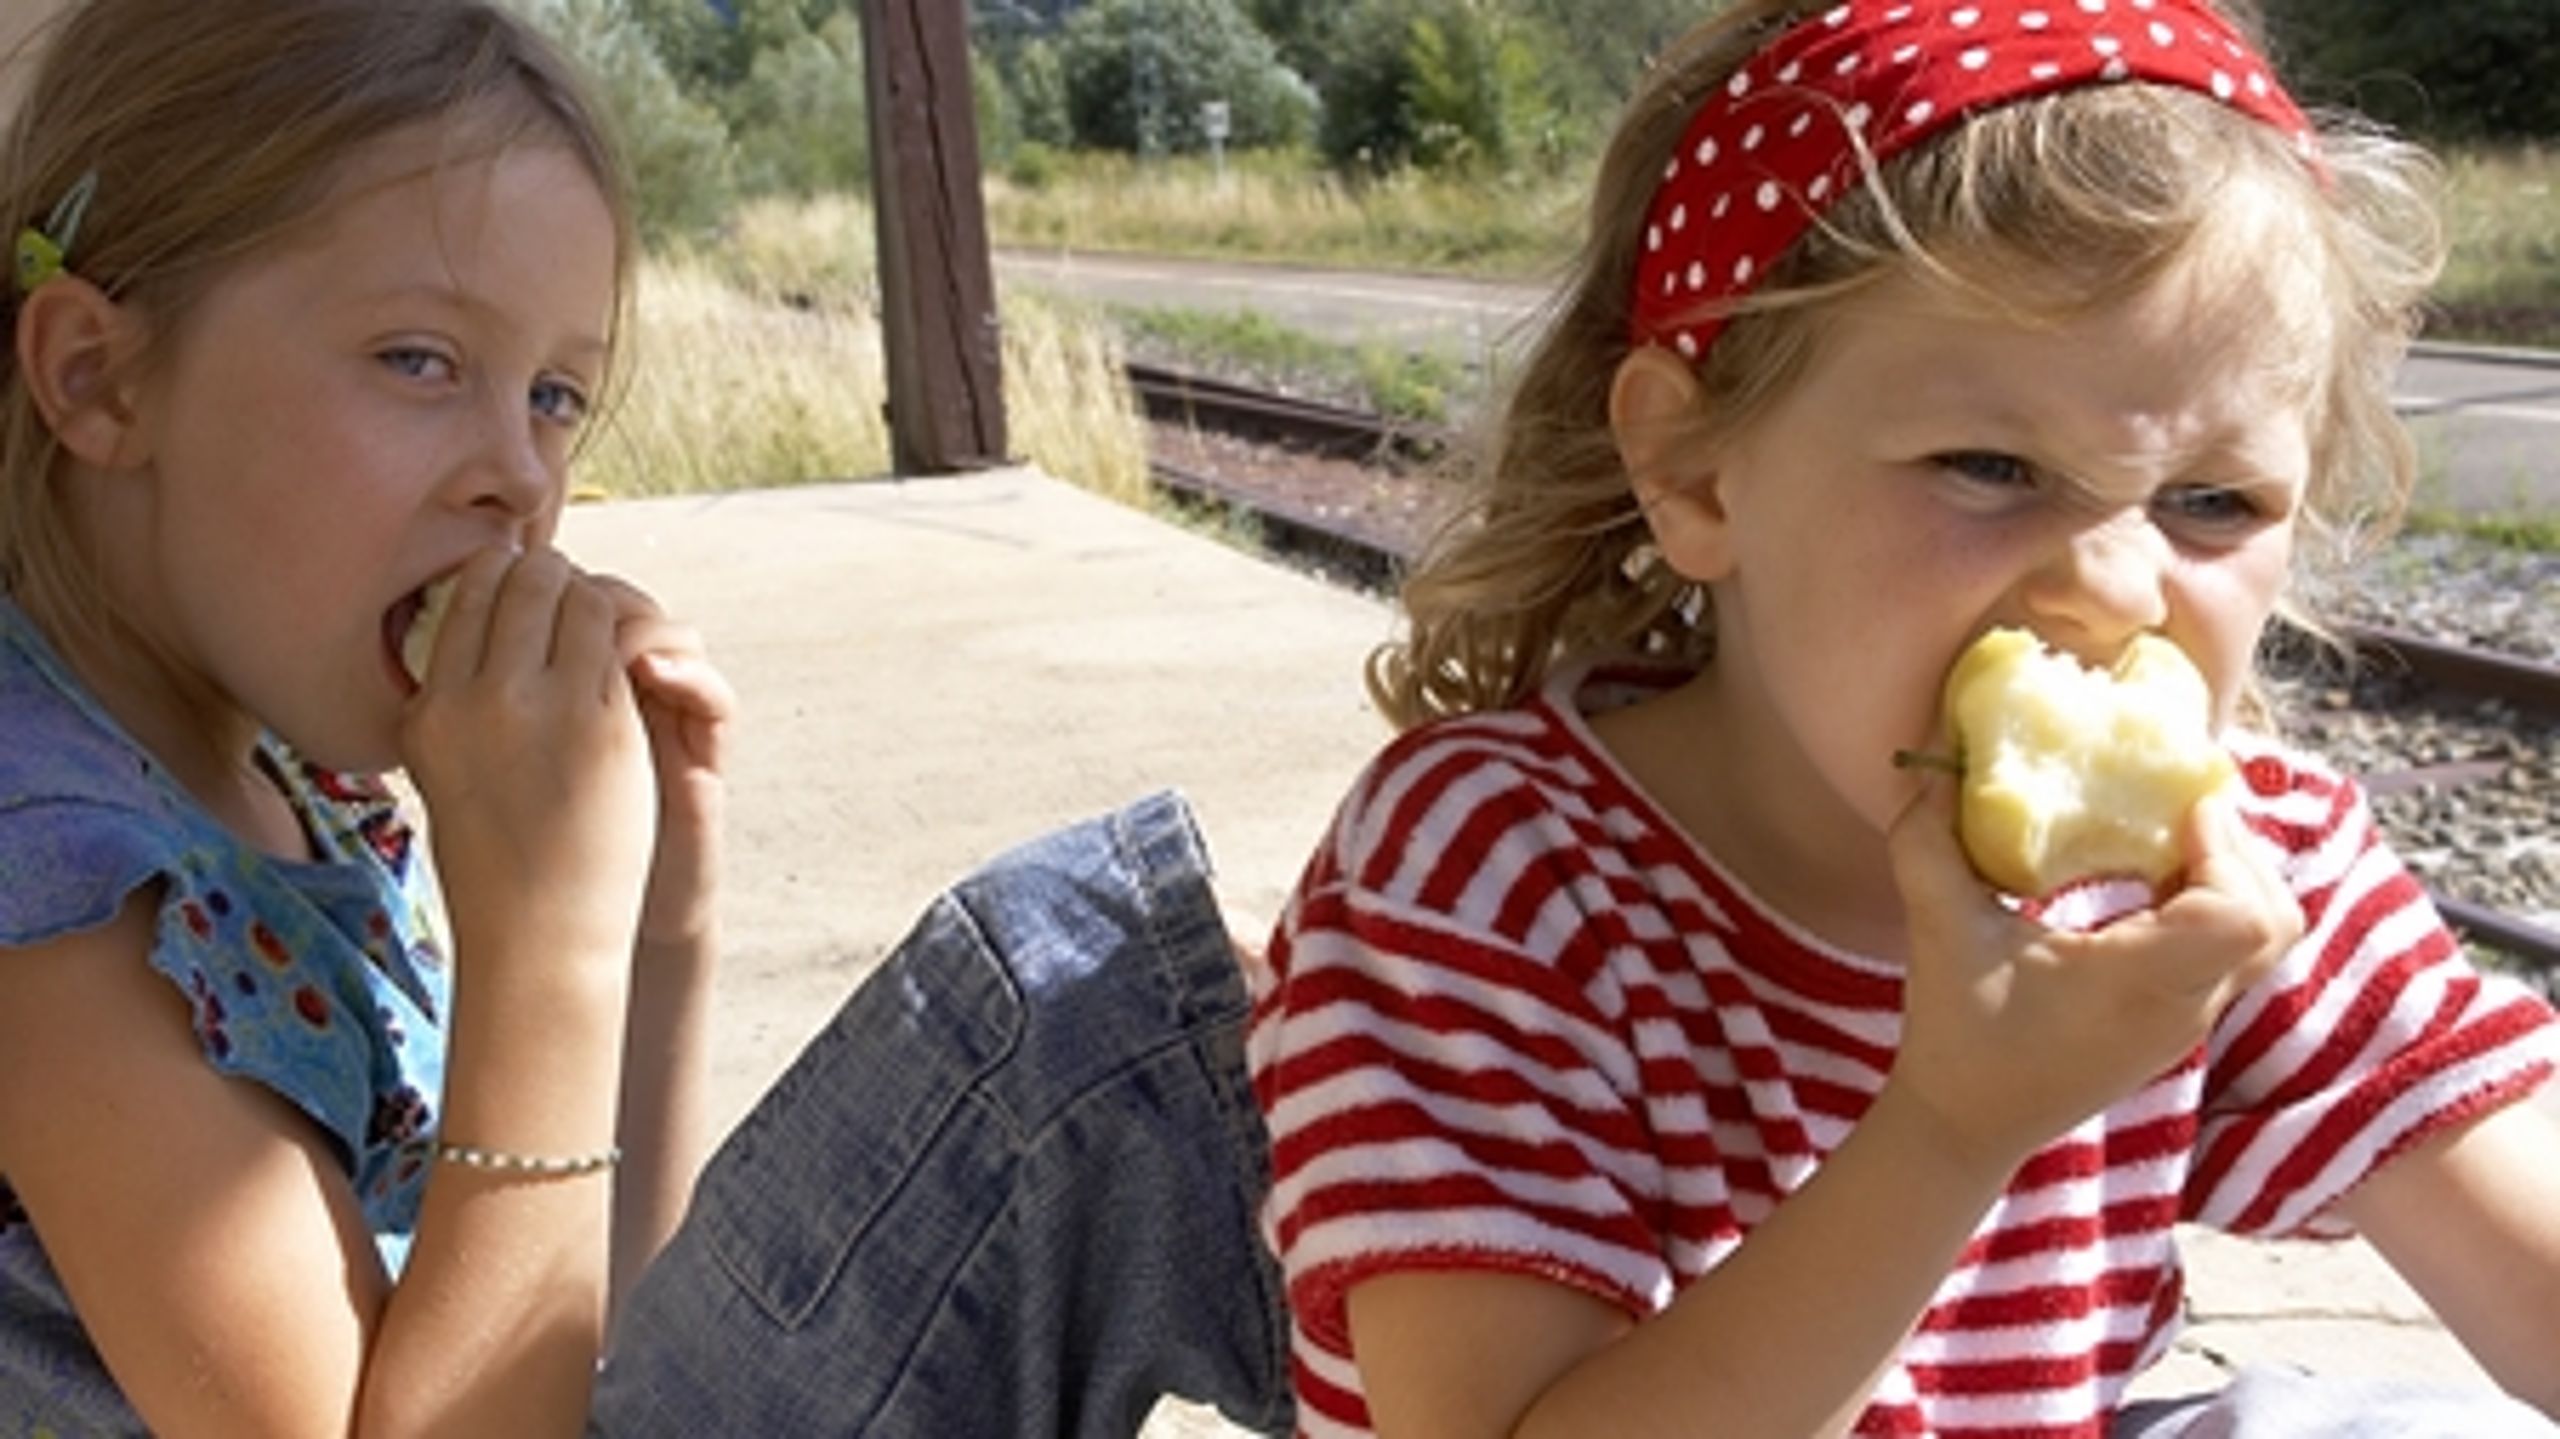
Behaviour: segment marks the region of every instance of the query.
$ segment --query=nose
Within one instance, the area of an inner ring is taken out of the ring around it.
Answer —
[[[556,509],[564,483],[536,435],[535,423],[520,406],[491,405],[475,439],[460,487],[466,503],[473,510],[498,516],[519,529],[535,523]]]
[[[2039,635],[2092,661],[2110,661],[2136,634],[2160,628],[2168,617],[2167,576],[2175,554],[2167,538],[2140,512],[2126,511],[2073,530],[2030,572],[2022,588],[2022,603]]]

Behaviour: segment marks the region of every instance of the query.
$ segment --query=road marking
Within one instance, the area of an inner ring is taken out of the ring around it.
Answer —
[[[2463,418],[2484,417],[2543,424],[2560,424],[2560,409],[2474,402],[2410,395],[2397,395],[2394,405],[2410,418]]]

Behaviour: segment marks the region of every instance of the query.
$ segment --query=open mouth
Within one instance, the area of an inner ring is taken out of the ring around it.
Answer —
[[[386,663],[403,682],[406,689],[415,690],[419,678],[409,670],[404,661],[405,644],[423,608],[425,592],[421,589],[409,593],[393,604],[383,617],[382,628]]]
[[[450,573],[431,581],[399,599],[384,613],[383,632],[387,659],[407,690],[413,691],[424,683],[432,660],[435,641],[454,589],[454,577]]]

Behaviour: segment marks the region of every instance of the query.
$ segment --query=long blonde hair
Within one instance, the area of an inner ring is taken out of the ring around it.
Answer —
[[[618,228],[617,309],[635,256],[631,209],[616,146],[569,63],[506,9],[480,0],[79,0],[33,37],[40,61],[0,144],[0,228],[37,224],[88,173],[97,185],[68,264],[76,274],[146,318],[155,344],[166,342],[223,272],[311,214],[361,147],[409,126],[465,115],[488,125],[494,145],[526,132],[571,147],[601,187]],[[109,610],[94,558],[82,553],[57,494],[59,451],[20,372],[13,343],[0,353],[0,588],[57,633],[72,629],[94,638],[130,638]],[[0,332],[14,337],[21,295],[0,281]]]
[[[2443,256],[2432,162],[2420,151],[2345,116],[2321,116],[2322,170],[2307,167],[2279,132],[2202,96],[2141,83],[2072,90],[1994,109],[1870,171],[1736,308],[1698,372],[1706,401],[1695,425],[1700,440],[1746,426],[1804,372],[1839,301],[1895,274],[1919,273],[1993,302],[2055,315],[2128,292],[2219,240],[2217,200],[2237,178],[2265,182],[2302,207],[2328,312],[2304,378],[2316,400],[2312,483],[2302,512],[2313,562],[2396,525],[2415,478],[2414,449],[2390,408],[2390,385]],[[1463,474],[1470,500],[1427,549],[1401,590],[1406,632],[1370,657],[1371,697],[1396,726],[1519,703],[1566,657],[1617,652],[1705,664],[1714,646],[1713,611],[1705,592],[1643,556],[1647,532],[1608,423],[1612,377],[1630,351],[1629,312],[1646,207],[1695,107],[1774,33],[1820,7],[1809,0],[1746,0],[1683,38],[1658,61],[1624,112],[1599,165],[1583,244],[1570,277]]]

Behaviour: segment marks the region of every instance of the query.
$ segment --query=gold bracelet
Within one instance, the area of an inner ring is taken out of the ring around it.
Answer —
[[[622,1151],[616,1146],[592,1153],[562,1156],[527,1155],[439,1141],[433,1150],[436,1158],[468,1168],[489,1172],[545,1177],[573,1177],[609,1170],[619,1163]]]

